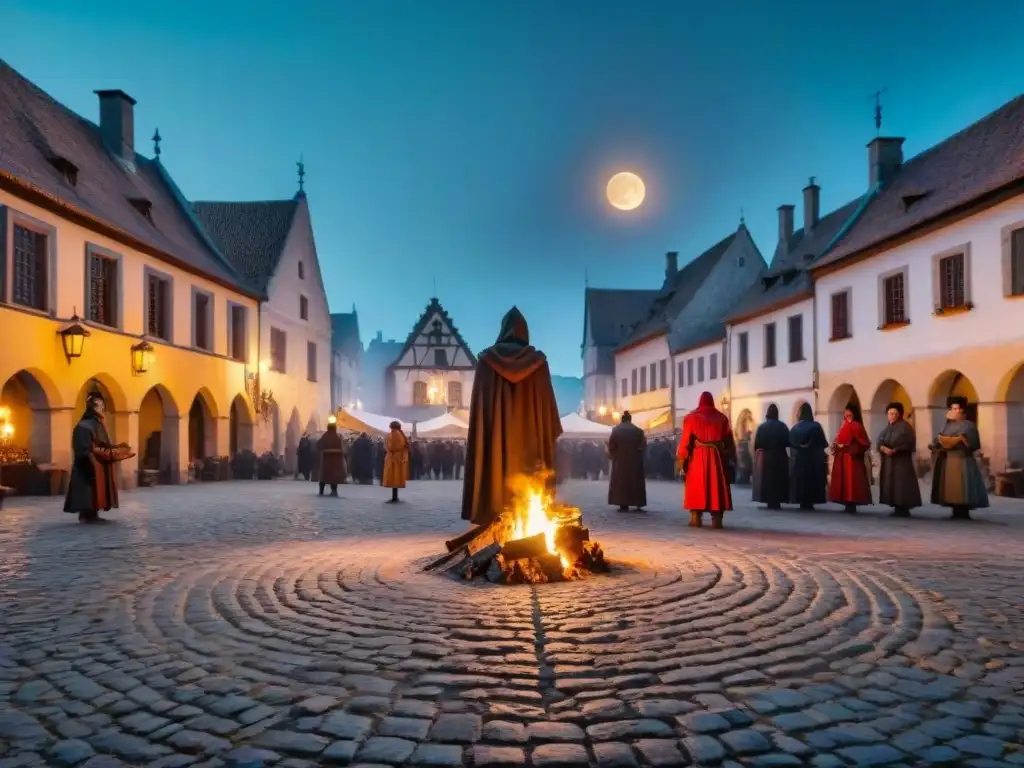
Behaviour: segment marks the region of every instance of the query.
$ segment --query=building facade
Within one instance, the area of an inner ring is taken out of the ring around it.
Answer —
[[[332,411],[340,408],[361,410],[363,405],[360,392],[361,369],[363,352],[360,336],[357,312],[354,305],[351,313],[332,313],[332,356],[331,371]]]
[[[0,319],[6,339],[0,358],[0,404],[9,414],[9,447],[27,451],[39,474],[71,468],[71,435],[90,391],[102,394],[108,410],[107,427],[113,441],[129,443],[138,455],[117,465],[122,488],[136,485],[139,467],[150,469],[164,482],[183,482],[191,461],[231,455],[233,448],[252,445],[255,412],[246,387],[245,366],[256,357],[260,295],[207,237],[158,156],[148,159],[135,151],[134,100],[120,91],[99,91],[99,124],[79,118],[0,60]],[[12,486],[26,479],[9,470],[3,482]],[[77,326],[87,332],[80,347],[71,336]]]
[[[961,394],[969,400],[969,417],[977,423],[982,438],[982,454],[993,472],[1024,461],[1024,245],[1024,97],[1020,97],[952,137],[904,163],[901,139],[878,138],[869,145],[869,185],[873,194],[861,220],[834,252],[815,267],[816,320],[819,331],[819,417],[835,431],[847,401],[859,402],[872,438],[884,427],[886,404],[900,400],[917,431],[919,458],[928,460],[927,446],[945,422],[946,398]]]
[[[469,408],[477,360],[445,309],[436,298],[432,298],[410,333],[400,352],[388,369],[389,381],[389,398],[386,413],[410,421],[424,420],[434,413]]]
[[[269,451],[284,456],[286,471],[294,470],[298,442],[304,432],[321,430],[331,409],[332,326],[315,243],[307,197],[302,190],[291,200],[251,202],[196,202],[191,205],[207,233],[237,269],[267,298],[261,303],[258,345],[258,363],[247,370],[251,388],[259,392],[255,444],[257,452]]]
[[[391,366],[398,358],[402,352],[404,344],[393,339],[384,340],[382,332],[378,331],[368,344],[362,359],[359,390],[363,406],[362,410],[378,414],[386,414],[391,401],[392,377],[389,371]]]

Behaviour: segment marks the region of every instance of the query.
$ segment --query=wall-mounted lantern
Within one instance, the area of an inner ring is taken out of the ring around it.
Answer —
[[[90,335],[89,330],[82,325],[76,312],[73,314],[68,325],[61,329],[58,333],[61,337],[64,354],[69,364],[73,360],[81,357],[84,347],[85,338]]]
[[[131,358],[132,370],[135,375],[145,374],[152,365],[154,349],[150,343],[144,338],[131,347]]]

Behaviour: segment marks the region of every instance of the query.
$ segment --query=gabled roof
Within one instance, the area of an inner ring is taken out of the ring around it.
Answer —
[[[206,236],[160,162],[135,154],[132,171],[113,156],[104,145],[98,126],[63,106],[0,59],[0,183],[13,189],[15,195],[39,197],[39,204],[69,218],[81,220],[84,225],[186,270],[255,298],[258,294]],[[54,165],[75,169],[75,184]],[[148,217],[139,210],[148,207]]]
[[[427,324],[434,315],[438,315],[451,331],[455,341],[465,352],[471,364],[475,366],[477,361],[475,356],[450,317],[437,298],[431,298],[431,300],[412,329],[400,351],[391,365],[395,365],[403,358],[405,354],[413,345],[418,337],[427,330]]]
[[[641,289],[601,289],[587,287],[585,293],[584,338],[583,345],[587,343],[586,332],[588,319],[590,324],[591,335],[595,346],[618,346],[627,336],[632,328],[643,316],[658,294],[659,290]]]
[[[905,162],[891,181],[876,192],[856,226],[815,268],[831,264],[942,219],[988,195],[1024,181],[1024,94],[940,143]]]
[[[264,293],[280,261],[300,200],[298,196],[294,199],[252,202],[221,202],[211,201],[193,202],[192,207],[197,218],[220,250],[230,260],[234,267]]]
[[[338,349],[351,360],[359,358],[363,352],[360,336],[357,311],[353,308],[351,313],[331,313],[332,339],[331,344],[333,349]]]
[[[647,310],[630,331],[626,338],[619,346],[620,350],[633,346],[647,339],[669,332],[672,320],[681,312],[701,287],[707,277],[721,258],[729,249],[738,233],[734,232],[691,261],[678,271],[673,279],[665,284],[650,304]]]
[[[829,213],[820,219],[809,234],[803,228],[797,230],[789,240],[787,249],[777,248],[772,263],[742,297],[736,302],[726,318],[726,322],[735,323],[782,306],[814,292],[808,269],[825,254],[844,233],[849,231],[862,209],[863,198],[858,198]]]

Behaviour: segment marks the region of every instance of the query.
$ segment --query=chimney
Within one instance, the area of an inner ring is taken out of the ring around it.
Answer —
[[[778,207],[779,241],[779,245],[787,245],[791,239],[794,231],[794,206],[787,204]]]
[[[820,216],[820,188],[815,181],[815,177],[810,177],[808,186],[803,189],[804,223],[804,230],[805,236],[812,232],[819,220]]]
[[[100,108],[100,132],[105,144],[114,155],[131,164],[135,162],[134,137],[134,107],[137,102],[121,90],[99,90],[94,92],[99,96]]]
[[[678,272],[678,252],[667,252],[665,258],[665,275],[666,281],[672,280]]]
[[[376,337],[375,339],[378,343],[382,343],[383,341],[382,331],[378,330],[376,333]]]
[[[887,185],[895,176],[903,163],[902,146],[905,138],[891,138],[877,137],[867,145],[869,150],[869,185],[871,189],[878,185]]]

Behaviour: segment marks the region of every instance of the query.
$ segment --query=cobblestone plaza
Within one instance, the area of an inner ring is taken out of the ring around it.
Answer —
[[[677,484],[650,483],[647,515],[619,514],[605,505],[606,483],[570,482],[560,495],[584,510],[584,518],[617,567],[612,574],[578,582],[517,588],[465,583],[422,572],[422,564],[465,526],[458,518],[461,483],[413,482],[400,505],[385,505],[386,490],[343,485],[341,500],[317,497],[315,484],[283,480],[165,487],[125,493],[110,526],[81,526],[53,500],[9,499],[0,514],[0,766],[220,766],[254,758],[266,765],[574,766],[1024,765],[1024,502],[998,499],[972,523],[949,522],[946,510],[925,509],[909,520],[890,519],[880,510],[850,517],[835,511],[769,512],[756,509],[741,489],[725,531],[686,528]]]

